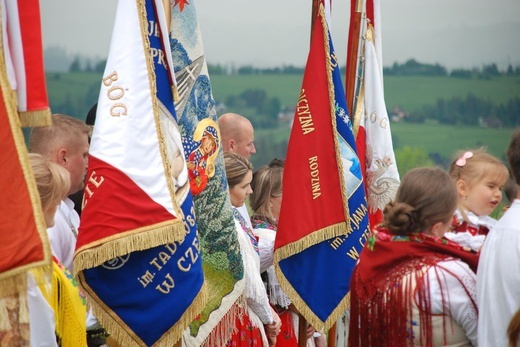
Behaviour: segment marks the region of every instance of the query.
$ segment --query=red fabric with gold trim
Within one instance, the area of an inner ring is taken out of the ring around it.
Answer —
[[[2,95],[0,102],[0,144],[1,148],[0,165],[3,169],[0,175],[0,191],[2,192],[0,200],[0,279],[4,279],[9,271],[22,267],[30,268],[30,264],[41,265],[46,262],[50,265],[50,252],[45,252],[44,246],[45,226],[42,220],[38,222],[35,218],[35,209],[41,210],[39,198],[30,170],[27,153],[14,107],[10,110],[5,106],[9,96]],[[7,81],[3,75],[2,80],[2,90],[6,90]],[[32,188],[34,193],[29,193]]]

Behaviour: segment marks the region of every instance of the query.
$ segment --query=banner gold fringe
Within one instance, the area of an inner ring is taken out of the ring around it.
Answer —
[[[29,111],[19,112],[20,121],[22,127],[36,127],[51,126],[52,124],[51,116],[51,112],[49,108],[42,110]]]
[[[50,278],[51,272],[51,264],[42,266],[34,267],[34,264],[29,264],[24,267],[18,269],[19,273],[6,278],[0,280],[0,299],[3,298],[25,292],[27,289],[27,272],[29,271],[32,273],[37,286],[41,286],[47,283],[47,279]]]
[[[23,272],[4,279],[0,280],[0,299],[3,298],[15,295],[22,292],[26,291],[27,287],[27,273]]]
[[[200,347],[209,347],[220,346],[224,345],[231,339],[233,334],[239,330],[236,326],[236,317],[242,317],[246,310],[246,301],[245,296],[241,296],[236,302],[235,304],[231,306],[228,312],[221,318],[219,322],[216,326],[212,331],[200,345]]]
[[[308,306],[284,275],[279,266],[275,266],[276,275],[282,288],[286,295],[292,299],[292,302],[298,311],[307,319],[308,323],[318,331],[322,330],[327,331],[335,324],[337,320],[350,306],[350,292],[344,298],[331,313],[326,321],[322,321]]]
[[[115,340],[122,346],[133,346],[148,347],[125,323],[116,316],[112,310],[101,301],[88,285],[85,280],[82,271],[78,276],[78,283],[87,295],[87,300],[93,311],[94,315],[109,334]],[[188,309],[185,312],[179,321],[169,330],[152,346],[157,347],[170,347],[176,344],[182,338],[182,334],[186,328],[195,318],[203,308],[207,300],[207,288],[205,282],[199,292]]]
[[[277,263],[284,259],[301,252],[306,249],[312,246],[330,239],[335,237],[342,236],[346,235],[346,222],[342,222],[337,224],[333,225],[317,230],[310,234],[296,241],[281,247],[276,250],[274,254],[274,262]]]
[[[337,319],[349,306],[349,295],[341,301],[325,322],[321,321],[309,308],[282,272],[279,266],[275,266],[275,271],[280,285],[285,294],[292,299],[292,302],[298,310],[308,321],[312,326],[318,330],[322,329],[327,330],[335,323]],[[274,254],[274,263],[277,264],[282,260],[300,252],[316,244],[338,236],[344,236],[346,228],[345,221],[316,231],[297,241],[277,249]]]
[[[109,260],[132,252],[144,250],[175,242],[184,239],[186,233],[183,221],[178,219],[173,222],[171,221],[155,225],[144,228],[140,228],[133,231],[120,234],[91,243],[77,250],[73,260],[74,268],[74,276],[77,276],[83,270],[99,266]]]

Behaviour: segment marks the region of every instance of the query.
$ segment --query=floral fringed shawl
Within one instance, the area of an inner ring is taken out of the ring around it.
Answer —
[[[349,338],[349,347],[364,346],[406,346],[413,345],[412,326],[412,307],[414,299],[420,310],[420,336],[421,346],[432,346],[432,319],[428,272],[431,267],[436,267],[442,261],[450,259],[459,259],[467,264],[475,273],[478,265],[478,254],[446,239],[420,233],[403,236],[392,235],[388,230],[380,228],[371,236],[361,254],[359,263],[354,270],[351,280],[351,316]],[[449,293],[443,291],[442,295],[443,305],[449,298]],[[447,325],[444,321],[444,333]],[[443,312],[445,316],[450,312]],[[439,283],[441,290],[443,285]]]

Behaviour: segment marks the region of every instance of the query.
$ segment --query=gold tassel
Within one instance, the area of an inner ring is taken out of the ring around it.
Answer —
[[[185,237],[186,233],[183,221],[178,220],[164,222],[159,224],[139,229],[119,235],[112,236],[104,244],[89,244],[77,250],[74,259],[74,276],[77,276],[80,271],[98,266],[111,259],[131,253],[131,252],[145,250],[181,240]]]
[[[201,344],[200,347],[209,347],[225,345],[232,337],[232,335],[238,331],[236,324],[236,317],[242,317],[246,310],[246,301],[245,296],[240,296],[236,303],[232,305],[229,311],[224,315],[216,326]]]
[[[19,293],[26,291],[27,287],[27,273],[23,272],[13,276],[0,280],[0,298],[5,298],[9,296],[13,296]]]
[[[28,264],[29,270],[21,269],[15,269],[20,271],[22,271],[6,278],[0,280],[0,298],[3,298],[26,292],[27,288],[27,271],[34,275],[35,283],[39,286],[45,284],[51,272],[51,268],[49,265],[41,266],[34,268],[29,268],[35,264]]]
[[[85,281],[83,273],[79,273],[78,282],[88,296],[88,301],[91,306],[95,316],[101,324],[114,340],[122,346],[139,346],[146,347],[147,345],[127,326],[118,318],[114,318],[113,311],[100,300],[95,300],[91,289]],[[185,329],[195,318],[203,308],[207,300],[207,292],[206,285],[204,284],[190,306],[185,312],[179,321],[169,330],[163,334],[160,341],[160,345],[169,346],[173,346],[180,340]]]

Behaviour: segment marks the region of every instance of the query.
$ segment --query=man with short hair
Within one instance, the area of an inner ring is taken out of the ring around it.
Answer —
[[[66,168],[70,175],[71,183],[69,195],[77,192],[83,189],[87,171],[89,144],[89,127],[83,122],[70,116],[55,114],[52,118],[52,125],[47,127],[37,127],[32,130],[29,143],[30,152],[42,154],[49,160]],[[61,203],[55,216],[55,225],[47,230],[53,255],[72,273],[73,269],[72,265],[76,242],[77,232],[79,225],[79,215],[74,209],[74,203],[69,198],[65,198]]]
[[[250,121],[246,118],[240,115],[233,113],[227,113],[222,115],[218,119],[218,124],[224,153],[225,152],[231,152],[239,154],[249,159],[252,154],[256,153],[256,149],[254,145],[254,130]],[[238,209],[246,224],[251,230],[253,229],[248,211],[247,210],[246,204],[236,208]]]
[[[250,121],[246,118],[240,115],[233,113],[227,113],[222,115],[218,119],[218,124],[220,132],[221,140],[224,152],[230,152],[242,155],[249,160],[251,155],[257,152],[254,143],[254,130]],[[264,325],[268,336],[270,347],[272,342],[276,343],[276,335],[280,332],[281,322],[277,312],[271,309],[276,320],[272,323]],[[241,222],[245,222],[246,226],[253,232],[253,229],[246,204],[239,207],[235,207],[239,212],[242,218]]]
[[[478,329],[478,346],[508,346],[507,328],[513,316],[520,306],[520,192],[517,195],[509,208],[489,233],[482,247],[477,276],[477,302],[479,310]],[[507,152],[507,157],[510,165],[510,169],[517,184],[520,184],[520,128],[513,133]]]
[[[249,160],[252,154],[256,153],[256,149],[254,143],[254,130],[250,121],[246,118],[240,115],[233,113],[228,113],[221,115],[218,119],[218,123],[224,152],[231,152],[240,154]]]

